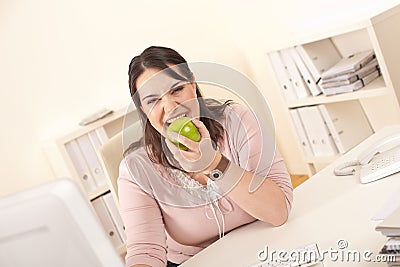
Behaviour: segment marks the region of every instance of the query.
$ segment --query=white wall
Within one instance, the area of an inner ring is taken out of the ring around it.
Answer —
[[[15,192],[52,179],[52,174],[41,148],[42,142],[73,127],[86,115],[104,106],[111,107],[129,101],[127,81],[127,67],[131,58],[150,45],[163,45],[175,48],[189,61],[210,61],[226,64],[250,75],[258,84],[272,106],[277,123],[278,143],[295,155],[283,155],[290,158],[289,167],[292,172],[302,172],[301,166],[296,165],[294,144],[292,140],[286,140],[287,125],[280,119],[283,111],[279,105],[279,96],[272,94],[271,87],[276,85],[265,57],[265,52],[282,45],[295,36],[312,29],[317,25],[327,28],[337,22],[347,21],[398,1],[353,1],[339,0],[330,2],[313,0],[301,1],[282,0],[278,1],[179,1],[87,0],[83,1],[77,0],[64,1],[58,0],[1,0],[0,5],[0,94],[2,130],[0,144],[2,152],[0,156],[1,170],[0,195]]]
[[[68,1],[40,0],[36,1],[22,0],[2,0],[0,4],[0,87],[1,115],[2,129],[0,143],[1,151],[0,158],[1,166],[0,195],[11,193],[53,179],[51,170],[47,163],[41,148],[42,142],[73,127],[86,115],[104,106],[110,107],[124,103],[129,103],[130,99],[127,82],[127,69],[131,58],[150,45],[163,45],[173,47],[190,61],[212,61],[229,65],[243,71],[244,64],[237,47],[233,43],[217,17],[216,9],[210,1],[202,6],[181,1],[150,1],[72,0]]]

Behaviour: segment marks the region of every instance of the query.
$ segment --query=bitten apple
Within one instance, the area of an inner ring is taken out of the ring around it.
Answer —
[[[186,137],[196,142],[200,141],[201,137],[201,136],[198,130],[189,117],[182,117],[173,121],[167,128],[167,134],[170,132],[174,132]],[[177,145],[179,149],[184,150],[188,150],[188,148],[184,145],[180,143],[176,140],[168,136],[168,138],[173,144]]]

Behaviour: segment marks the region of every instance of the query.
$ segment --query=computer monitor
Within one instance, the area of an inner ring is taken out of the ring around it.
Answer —
[[[5,267],[39,266],[44,267],[84,267],[93,266],[116,267],[123,266],[122,260],[113,246],[77,185],[70,179],[61,179],[21,192],[0,198],[0,266]]]

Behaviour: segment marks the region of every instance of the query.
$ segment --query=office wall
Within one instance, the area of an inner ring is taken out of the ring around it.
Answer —
[[[55,0],[2,0],[0,4],[0,80],[1,86],[0,97],[1,109],[0,120],[2,124],[0,143],[1,150],[0,157],[0,195],[11,193],[54,179],[41,148],[42,142],[76,126],[83,117],[105,106],[111,107],[118,104],[129,103],[129,95],[127,81],[127,68],[131,58],[150,45],[163,45],[175,48],[190,61],[211,61],[229,65],[245,72],[246,67],[240,52],[232,41],[220,22],[213,1],[201,1],[202,5],[180,1],[149,1],[73,0],[67,1]]]
[[[87,0],[83,1],[75,0],[66,1],[58,0],[2,0],[0,4],[0,95],[2,131],[0,136],[1,164],[0,196],[27,188],[52,179],[52,174],[41,149],[42,142],[77,125],[81,118],[102,107],[125,103],[129,100],[127,81],[127,66],[131,58],[150,45],[166,45],[177,49],[190,61],[211,61],[229,65],[249,75],[258,85],[273,108],[277,124],[278,144],[284,148],[289,168],[292,172],[303,173],[302,167],[296,161],[297,152],[293,145],[293,141],[286,138],[285,111],[279,108],[280,99],[271,89],[275,84],[270,67],[264,56],[266,52],[285,43],[292,38],[310,31],[327,29],[336,23],[345,23],[360,16],[391,5],[397,1],[350,1],[341,0],[329,2],[312,0],[300,1],[227,1],[179,1]]]

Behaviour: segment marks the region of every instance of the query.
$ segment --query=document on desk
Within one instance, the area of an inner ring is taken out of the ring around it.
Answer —
[[[389,198],[384,204],[374,215],[371,219],[372,220],[384,220],[398,208],[400,208],[400,186]]]

